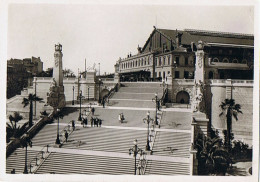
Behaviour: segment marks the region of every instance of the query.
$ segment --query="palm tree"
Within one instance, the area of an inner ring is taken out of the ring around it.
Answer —
[[[25,108],[28,104],[30,105],[29,110],[29,127],[33,126],[32,125],[33,108],[33,101],[37,101],[41,102],[43,99],[39,97],[38,97],[34,94],[30,94],[29,93],[28,98],[23,98],[23,100],[22,105],[23,103]]]
[[[198,156],[200,171],[204,174],[210,174],[225,175],[228,168],[229,168],[232,161],[228,152],[223,146],[222,140],[218,137],[211,138],[209,137],[201,137],[196,141],[196,145],[198,150]]]
[[[11,115],[10,114],[9,118],[11,125],[7,123],[7,133],[8,137],[13,136],[13,137],[17,137],[18,133],[19,129],[20,131],[20,127],[21,126],[17,127],[17,123],[24,118],[18,113],[20,112],[14,112],[13,116]]]
[[[230,151],[231,145],[231,140],[232,122],[232,121],[233,116],[236,120],[237,122],[238,118],[237,116],[239,112],[240,113],[243,114],[241,110],[240,111],[241,107],[240,104],[235,104],[235,100],[233,99],[225,99],[225,101],[221,103],[220,108],[221,106],[222,111],[219,116],[221,116],[225,113],[226,113],[227,125],[226,139],[225,143],[227,144],[228,150],[229,151]]]

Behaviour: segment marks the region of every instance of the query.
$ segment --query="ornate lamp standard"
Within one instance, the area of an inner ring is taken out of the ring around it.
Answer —
[[[100,82],[98,82],[99,86],[99,98],[98,103],[101,103],[100,92],[100,87],[102,83],[102,81],[100,77],[98,81]]]
[[[82,94],[82,90],[80,90],[80,96],[79,94],[80,104],[80,110],[78,120],[81,121],[82,121],[81,112],[81,104]]]
[[[25,161],[24,172],[22,173],[27,174],[28,174],[27,163],[27,150],[28,144],[31,148],[32,144],[32,143],[28,133],[27,132],[25,136],[25,140],[23,144],[23,146],[26,148],[25,153]]]
[[[137,143],[137,139],[135,139],[134,142],[134,146],[133,147],[129,149],[129,154],[130,156],[132,152],[133,152],[135,160],[134,176],[135,174],[136,176],[136,157],[139,152],[141,153],[144,151],[142,149],[138,148]]]
[[[73,96],[72,101],[72,105],[74,105],[74,89],[75,89],[73,85]]]
[[[88,85],[88,102],[89,100],[89,91],[90,87]]]
[[[57,128],[57,135],[56,142],[54,143],[59,144],[60,144],[59,133],[59,115],[60,109],[57,108],[56,112],[57,111],[56,115],[57,114],[58,123]]]
[[[155,121],[156,125],[158,125],[157,116],[157,110],[159,106],[158,107],[159,104],[157,103],[161,100],[158,98],[158,94],[156,92],[155,94],[155,98],[152,99],[152,101],[156,103],[156,107],[155,110],[156,112],[155,117]]]
[[[147,133],[147,141],[146,150],[150,151],[149,136],[149,127],[150,121],[152,121],[154,120],[150,118],[150,113],[148,110],[147,114],[147,118],[145,118],[143,119],[144,123],[147,123],[148,124]]]

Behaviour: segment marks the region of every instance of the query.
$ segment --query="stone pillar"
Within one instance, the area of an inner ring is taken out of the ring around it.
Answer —
[[[119,62],[121,61],[121,57],[118,62],[117,60],[117,62],[114,66],[115,70],[114,81],[116,83],[120,83],[120,79],[119,75],[118,71],[119,73],[119,64],[120,66]]]
[[[192,106],[193,114],[192,116],[197,125],[197,131],[207,136],[209,131],[208,128],[209,119],[206,118],[205,103],[205,93],[204,88],[205,90],[204,70],[205,53],[203,50],[204,47],[202,41],[198,41],[196,56],[195,73],[194,81],[193,92]]]
[[[62,64],[62,56],[63,58],[62,50],[62,46],[61,44],[57,44],[56,46],[55,44],[54,62],[53,73],[53,77],[55,80],[57,84],[57,86],[63,86],[63,81]]]
[[[47,103],[55,109],[56,108],[61,108],[65,107],[66,104],[65,99],[63,82],[62,63],[62,55],[63,57],[62,50],[62,46],[61,44],[57,44],[58,45],[55,45],[54,61],[53,74],[53,80],[50,87],[50,91],[51,92],[47,93]]]
[[[96,77],[96,73],[95,69],[89,69],[86,74],[87,76],[86,80],[87,86],[87,88],[86,89],[90,92],[86,94],[89,94],[84,97],[86,98],[95,99],[96,97],[96,88],[95,83]]]

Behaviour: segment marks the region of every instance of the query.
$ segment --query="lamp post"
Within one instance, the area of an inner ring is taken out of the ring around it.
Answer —
[[[80,90],[80,96],[79,94],[80,104],[80,110],[78,120],[81,121],[82,121],[81,112],[81,104],[82,94],[82,90]]]
[[[98,103],[101,103],[100,92],[100,87],[102,83],[102,81],[100,77],[99,79],[99,83],[98,81],[99,87],[99,96]]]
[[[132,152],[133,152],[135,160],[134,173],[135,176],[136,174],[136,157],[139,152],[141,152],[142,154],[143,150],[139,148],[138,149],[137,143],[137,139],[135,139],[134,142],[134,146],[133,147],[129,149],[129,154],[130,156]]]
[[[28,144],[31,148],[32,144],[32,143],[28,133],[27,132],[25,136],[25,140],[24,147],[26,148],[25,153],[25,161],[24,172],[22,173],[27,174],[28,174],[27,163],[27,150]]]
[[[75,89],[73,85],[73,96],[72,101],[72,105],[74,105],[74,89]]]
[[[158,95],[159,94],[155,93],[155,98],[152,99],[152,101],[156,103],[155,110],[156,114],[155,115],[155,122],[157,126],[158,124],[157,117],[157,113],[158,105],[157,107],[159,99],[158,100]]]
[[[35,76],[35,98],[37,96],[36,94],[37,88],[36,90],[37,85],[36,87],[37,83],[37,78]],[[34,116],[36,119],[36,99],[34,104],[35,106],[35,107],[34,110],[35,108]]]
[[[88,102],[89,100],[89,91],[90,87],[88,85]]]
[[[154,120],[150,118],[150,113],[148,110],[147,114],[147,118],[145,118],[143,119],[144,123],[147,123],[148,124],[147,133],[147,141],[146,150],[150,151],[150,147],[149,136],[149,127],[150,121],[152,121]]]
[[[57,135],[56,142],[54,143],[59,144],[60,144],[59,133],[59,115],[60,109],[57,108],[56,112],[57,111],[58,122],[57,129]]]

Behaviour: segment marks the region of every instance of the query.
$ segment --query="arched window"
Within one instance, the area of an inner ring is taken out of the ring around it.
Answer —
[[[241,63],[243,64],[247,64],[247,60],[245,59],[243,59]]]
[[[229,63],[229,60],[226,58],[224,58],[223,61],[223,63]]]
[[[140,66],[140,58],[138,61],[138,66]]]
[[[219,62],[219,59],[217,58],[213,58],[213,62]]]
[[[168,65],[171,65],[171,56],[168,56]]]
[[[165,65],[166,61],[166,57],[164,55],[163,60],[163,65]]]
[[[161,66],[161,56],[159,59],[159,66]]]
[[[233,63],[238,63],[238,60],[237,59],[233,59],[232,62]]]

